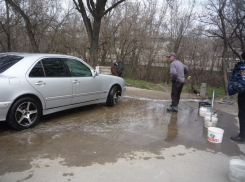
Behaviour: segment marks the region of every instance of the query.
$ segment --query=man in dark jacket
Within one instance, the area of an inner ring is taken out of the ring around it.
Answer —
[[[123,62],[121,61],[117,61],[119,62],[114,61],[113,63],[115,64],[113,65],[117,67],[117,76],[122,77],[122,73],[124,68]]]
[[[167,109],[167,111],[174,112],[178,112],[178,106],[180,98],[180,97],[185,80],[185,75],[186,75],[188,71],[188,67],[181,62],[177,60],[176,59],[176,54],[173,52],[172,52],[167,56],[171,64],[170,65],[170,71],[172,83],[172,93],[171,91],[172,105],[171,103],[170,108]]]
[[[241,61],[236,64],[233,70],[232,77],[231,75],[230,81],[228,85],[228,94],[231,95],[238,93],[238,115],[240,127],[240,134],[235,137],[231,137],[231,140],[239,142],[245,142],[245,53],[244,51],[241,55]]]

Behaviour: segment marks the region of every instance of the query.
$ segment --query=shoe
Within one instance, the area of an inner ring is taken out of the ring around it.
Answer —
[[[231,137],[231,140],[238,142],[245,142],[245,138],[240,136],[241,135],[239,135],[235,137]]]
[[[178,112],[178,109],[174,107],[170,107],[166,109],[168,110],[166,111],[171,112]]]

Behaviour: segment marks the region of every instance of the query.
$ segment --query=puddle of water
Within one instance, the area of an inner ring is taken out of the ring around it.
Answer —
[[[236,144],[230,141],[229,137],[237,132],[234,116],[221,112],[218,115],[219,121],[217,125],[225,130],[222,144],[212,144],[207,141],[207,131],[203,126],[203,118],[198,117],[198,103],[194,102],[181,102],[179,107],[180,109],[178,113],[167,113],[165,109],[169,106],[170,102],[165,102],[154,100],[143,100],[131,98],[122,98],[121,103],[115,107],[107,107],[103,105],[97,105],[70,110],[50,115],[43,118],[41,124],[31,129],[18,132],[10,129],[5,125],[0,131],[0,175],[9,172],[21,171],[31,168],[30,162],[36,158],[47,158],[54,159],[58,157],[64,158],[62,165],[73,166],[89,166],[95,164],[115,163],[120,158],[126,158],[132,153],[139,151],[144,151],[153,153],[160,159],[165,156],[158,156],[163,149],[181,145],[188,147],[215,153],[220,152],[228,156],[243,155]],[[185,154],[180,153],[175,155],[181,156]]]

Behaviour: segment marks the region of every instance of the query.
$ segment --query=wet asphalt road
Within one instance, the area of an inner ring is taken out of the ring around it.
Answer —
[[[11,130],[6,123],[0,123],[0,181],[11,181],[11,174],[24,172],[33,168],[33,167],[40,168],[40,164],[32,162],[38,159],[48,159],[53,160],[59,158],[63,159],[58,164],[68,167],[85,167],[92,166],[96,164],[103,165],[110,163],[115,163],[120,159],[125,159],[130,162],[136,158],[134,153],[140,152],[144,152],[153,154],[156,160],[163,160],[167,157],[162,155],[162,151],[181,145],[195,153],[197,151],[204,151],[229,157],[238,156],[245,156],[236,143],[230,141],[230,137],[237,133],[238,128],[235,123],[235,116],[222,112],[218,113],[219,122],[217,126],[225,130],[222,144],[214,144],[207,141],[207,129],[203,127],[203,118],[198,116],[198,103],[188,101],[180,103],[179,109],[179,113],[167,113],[166,109],[170,103],[169,101],[131,98],[124,96],[116,107],[107,107],[104,105],[95,105],[74,109],[53,114],[42,118],[41,123],[34,128],[22,131]],[[32,180],[33,172],[23,180],[21,177],[19,181]],[[73,177],[76,173],[63,173],[60,175]],[[151,157],[141,156],[137,159],[149,160]],[[184,153],[177,153],[171,157],[187,155]],[[46,163],[43,167],[48,168],[52,164]],[[16,182],[19,176],[15,176]],[[67,181],[72,181],[70,177]]]

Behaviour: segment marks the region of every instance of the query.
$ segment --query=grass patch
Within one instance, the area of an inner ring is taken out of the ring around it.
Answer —
[[[158,85],[161,85],[171,91],[172,83],[163,83],[157,84],[143,80],[135,80],[128,78],[124,78],[125,82],[130,84],[134,87],[141,88],[141,89],[154,90],[161,91],[165,92],[165,89]],[[212,98],[213,90],[215,90],[215,98],[223,98],[225,95],[226,97],[225,91],[222,87],[216,88],[218,87],[209,87],[208,85],[206,92],[206,97],[208,98]],[[184,84],[184,86],[182,92],[185,93],[191,93],[192,89],[190,84]],[[197,90],[200,90],[200,86],[195,86],[193,87]]]
[[[143,80],[133,80],[129,78],[124,78],[125,82],[132,85],[133,87],[142,88],[140,89],[155,90],[165,92],[165,90],[160,86],[154,83]]]
[[[215,91],[215,98],[224,98],[222,97],[226,96],[225,91],[222,87],[216,88],[218,87],[211,87],[207,86],[206,91],[206,97],[208,98],[212,98],[213,92],[214,89]],[[183,92],[190,92],[194,89],[191,88],[192,86],[189,84],[185,84],[183,88]],[[200,91],[200,86],[194,86],[195,91],[196,90]]]
[[[225,91],[223,87],[218,88],[214,87],[207,87],[206,93],[207,97],[212,98],[213,92],[214,89],[215,91],[215,98],[224,98],[222,97],[226,96]]]

